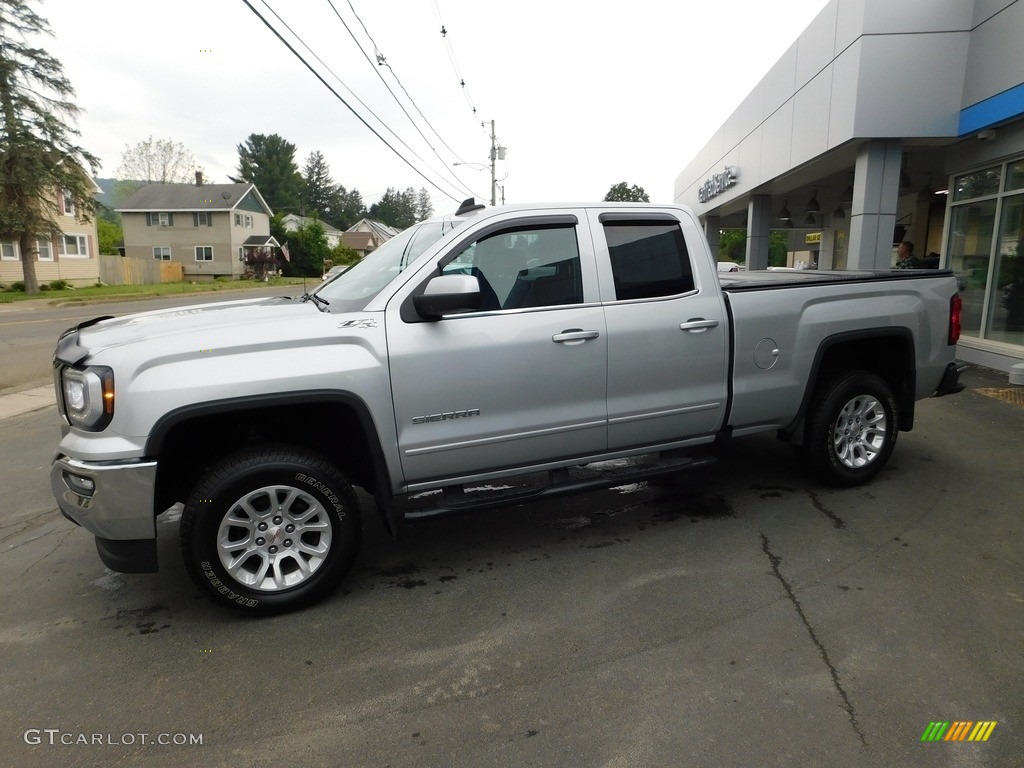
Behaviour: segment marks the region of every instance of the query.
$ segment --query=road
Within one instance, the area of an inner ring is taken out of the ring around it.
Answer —
[[[0,395],[51,382],[51,359],[58,336],[67,328],[94,317],[160,309],[168,307],[262,296],[291,295],[302,294],[299,286],[280,286],[198,294],[190,297],[169,297],[126,302],[70,302],[55,307],[45,300],[38,300],[0,304]]]
[[[354,571],[335,597],[297,614],[246,621],[214,609],[188,582],[178,555],[174,513],[159,519],[160,574],[121,576],[102,568],[89,535],[57,516],[47,486],[48,465],[58,432],[53,407],[0,421],[0,670],[0,766],[272,766],[726,766],[1017,766],[1024,751],[1024,566],[1020,501],[1024,496],[1024,407],[990,396],[1006,388],[1004,376],[973,369],[961,395],[920,403],[915,431],[903,434],[889,467],[871,486],[843,491],[807,481],[791,455],[769,436],[740,440],[718,449],[718,466],[675,488],[640,484],[529,506],[422,524],[399,543],[387,539],[364,496],[365,541]],[[997,721],[985,743],[921,743],[921,734],[933,720]]]

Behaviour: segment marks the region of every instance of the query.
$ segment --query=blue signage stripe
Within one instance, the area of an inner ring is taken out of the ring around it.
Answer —
[[[1004,121],[1024,115],[1024,83],[1023,83],[960,111],[959,135],[963,136],[991,126]]]

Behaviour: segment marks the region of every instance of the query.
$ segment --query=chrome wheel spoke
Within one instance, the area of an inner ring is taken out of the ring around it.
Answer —
[[[217,551],[222,566],[234,580],[257,591],[274,592],[292,588],[312,577],[325,561],[331,550],[333,529],[330,516],[325,508],[305,490],[286,485],[255,488],[233,503],[222,519],[217,534]]]
[[[866,466],[877,458],[885,442],[888,424],[884,408],[876,398],[866,395],[859,395],[849,400],[838,413],[833,429],[833,447],[836,457],[842,465],[854,469]]]

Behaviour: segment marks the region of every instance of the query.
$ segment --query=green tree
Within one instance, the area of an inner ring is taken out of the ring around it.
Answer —
[[[742,229],[726,229],[721,232],[719,242],[718,252],[717,256],[719,261],[731,261],[744,264],[746,256],[745,252],[746,244],[746,231]]]
[[[770,234],[769,247],[769,266],[783,267],[787,265],[789,246],[789,232],[786,230],[772,230]]]
[[[358,252],[342,243],[340,243],[330,250],[330,261],[334,264],[354,264],[360,260]]]
[[[99,160],[74,142],[79,133],[73,124],[80,111],[72,100],[75,93],[58,60],[30,42],[31,36],[52,34],[47,21],[33,11],[25,0],[4,0],[0,5],[0,240],[18,240],[20,248],[26,293],[40,292],[35,267],[38,256],[38,239],[62,236],[58,220],[57,193],[72,203],[79,219],[88,222],[93,206],[93,183],[86,171],[86,165],[95,173]]]
[[[649,197],[642,187],[635,185],[630,186],[624,181],[612,185],[604,198],[604,202],[650,202]]]
[[[100,254],[111,255],[115,255],[119,254],[118,247],[123,244],[123,230],[121,225],[105,218],[97,217],[98,246]]]
[[[344,186],[339,184],[333,191],[331,203],[331,224],[343,230],[347,229],[366,216],[367,212],[360,193],[355,189],[348,191]]]
[[[238,178],[256,185],[267,204],[274,212],[299,213],[301,204],[303,179],[293,157],[297,147],[278,135],[251,134],[244,143],[238,145],[239,159]]]
[[[425,187],[421,187],[417,195],[416,213],[418,221],[422,221],[431,217],[434,213],[434,209],[431,201],[430,196]]]
[[[195,173],[198,169],[194,155],[180,142],[176,143],[168,139],[154,139],[151,134],[149,138],[133,146],[126,145],[120,165],[115,173],[116,178],[125,181],[165,184],[174,183],[190,183],[194,181]]]
[[[314,212],[322,219],[333,224],[334,213],[332,209],[336,188],[330,174],[330,169],[322,153],[316,150],[308,156],[302,172],[303,188],[302,198],[303,208],[303,215],[310,215]]]
[[[287,244],[290,259],[284,263],[283,272],[288,276],[320,277],[323,271],[324,261],[331,258],[331,253],[322,224],[314,217],[312,221],[293,230],[285,232],[275,229],[272,222],[272,233],[279,242]]]
[[[411,187],[400,193],[389,186],[381,199],[370,208],[370,217],[399,230],[404,230],[417,222],[417,195]]]
[[[734,261],[738,263],[745,263],[746,257],[746,231],[742,229],[724,229],[720,236],[717,258],[722,261]],[[788,258],[789,238],[788,230],[770,230],[768,266],[785,266]]]

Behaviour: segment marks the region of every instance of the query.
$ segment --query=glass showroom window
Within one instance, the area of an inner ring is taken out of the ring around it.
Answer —
[[[953,181],[949,231],[947,237],[948,267],[956,273],[963,302],[962,326],[964,337],[982,339],[1003,344],[1024,345],[1024,159],[956,176]]]

